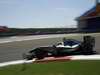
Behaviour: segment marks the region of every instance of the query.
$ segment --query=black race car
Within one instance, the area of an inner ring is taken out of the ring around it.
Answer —
[[[75,55],[83,55],[81,54],[85,55],[89,55],[97,53],[93,50],[93,49],[95,45],[95,38],[91,36],[84,36],[83,39],[83,41],[79,41],[74,39],[69,39],[63,38],[63,41],[59,43],[56,45],[43,47],[39,47],[34,49],[30,51],[26,54],[23,54],[23,57],[28,60],[30,60],[34,58],[41,59],[43,59],[45,57],[51,57],[49,56],[56,57],[62,56]]]

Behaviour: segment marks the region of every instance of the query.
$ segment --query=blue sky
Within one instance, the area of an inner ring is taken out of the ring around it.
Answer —
[[[60,27],[76,27],[77,23],[76,24],[75,18],[79,16],[89,9],[94,6],[95,3],[93,2],[96,0],[0,0],[0,25],[5,25],[9,27],[26,28],[36,28],[40,27],[38,28],[51,27],[49,28],[55,27],[59,28]]]

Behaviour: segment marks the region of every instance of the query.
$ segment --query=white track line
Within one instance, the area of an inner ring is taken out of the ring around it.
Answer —
[[[69,59],[71,60],[100,60],[100,55],[85,55],[87,56],[83,55],[78,55],[74,56],[67,56],[72,58]],[[2,67],[6,66],[19,64],[28,63],[32,63],[36,60],[34,59],[32,60],[28,60],[30,61],[24,60],[20,60],[12,61],[8,62],[0,63],[0,67]]]
[[[20,60],[12,61],[1,63],[0,62],[0,67],[2,67],[12,65],[20,64],[27,63],[31,63],[35,61],[35,59],[31,60],[27,60],[29,61],[25,60]]]
[[[85,55],[87,56],[83,55],[79,55],[75,56],[72,56],[71,60],[100,60],[100,55]]]
[[[81,34],[53,34],[51,35],[40,35],[26,36],[15,36],[7,38],[2,38],[0,39],[0,43],[5,43],[18,41],[33,40],[40,39],[53,38],[58,38],[62,37],[60,38],[64,37],[68,36],[66,37],[74,36],[83,35]]]
[[[81,34],[77,33],[79,34],[58,34],[44,35],[38,35],[24,36],[16,36],[4,38],[0,38],[0,43],[5,43],[18,41],[33,40],[40,39],[53,38],[64,37],[77,36],[90,35],[96,36],[100,35],[100,33],[96,33],[86,34]]]
[[[40,35],[28,36],[15,36],[7,38],[2,38],[0,39],[0,43],[5,43],[19,41],[32,40],[40,39],[53,38],[63,37],[70,36],[76,36],[78,34],[56,34],[54,35]]]

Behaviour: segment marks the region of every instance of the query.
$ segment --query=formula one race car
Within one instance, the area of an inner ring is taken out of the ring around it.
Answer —
[[[44,47],[40,47],[36,48],[35,49],[30,51],[26,54],[23,55],[25,59],[30,60],[34,58],[41,59],[43,59],[45,57],[51,57],[49,56],[56,57],[62,56],[75,55],[90,55],[96,53],[93,49],[95,45],[95,38],[91,36],[84,36],[83,39],[83,41],[79,41],[74,39],[69,39],[63,38],[63,41],[60,43],[59,43],[56,45]]]

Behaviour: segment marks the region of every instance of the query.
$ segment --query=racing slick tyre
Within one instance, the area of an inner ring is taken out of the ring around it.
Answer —
[[[34,53],[36,54],[36,58],[39,59],[43,59],[45,56],[45,51],[41,49],[39,49]]]
[[[28,55],[27,56],[27,60],[32,60],[34,58],[32,56]]]
[[[23,59],[32,60],[33,59],[32,55],[30,55],[23,53],[22,55]]]
[[[23,52],[22,57],[23,59],[27,59],[27,55],[24,53]]]
[[[82,49],[82,53],[86,55],[90,55],[93,54],[94,50],[93,52],[93,49],[95,45],[95,38],[91,36],[84,36],[83,38]]]

